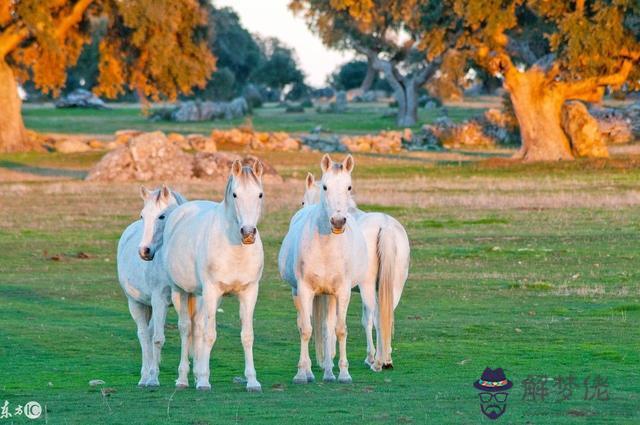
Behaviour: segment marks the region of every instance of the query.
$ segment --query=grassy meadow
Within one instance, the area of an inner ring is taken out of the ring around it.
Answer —
[[[440,153],[403,153],[395,156],[357,155],[353,186],[362,209],[391,213],[407,227],[412,249],[410,276],[396,314],[393,369],[374,374],[364,366],[365,342],[360,320],[361,302],[355,291],[349,311],[348,351],[353,385],[315,383],[301,386],[292,384],[299,353],[299,339],[289,287],[279,279],[276,257],[290,218],[299,205],[306,170],[318,171],[319,153],[268,153],[263,155],[287,180],[265,187],[266,212],[259,226],[265,248],[265,269],[255,316],[255,363],[263,393],[248,393],[232,380],[244,369],[237,300],[225,298],[218,319],[218,339],[211,355],[212,392],[174,391],[180,345],[175,311],[169,312],[159,389],[138,389],[140,358],[136,329],[116,277],[115,250],[121,231],[139,215],[138,185],[85,183],[80,179],[101,154],[0,154],[0,404],[7,400],[12,408],[35,399],[47,409],[37,423],[66,424],[135,424],[150,423],[195,424],[428,424],[507,423],[511,424],[640,423],[640,281],[638,239],[640,228],[640,170],[637,157],[555,164],[520,165],[484,157],[509,153],[444,152]],[[164,128],[165,123],[149,123],[128,110],[74,111],[72,124],[64,117],[73,111],[25,110],[25,119],[30,128],[69,132],[110,133],[119,128]],[[502,367],[513,384],[504,416],[494,423],[481,415],[477,391],[471,386],[486,367]],[[173,186],[191,199],[220,199],[223,183],[176,182]],[[308,130],[313,122],[297,122],[294,115],[280,114],[281,120],[269,122],[268,116],[253,117],[256,129]],[[606,377],[608,400],[585,400],[584,378]],[[524,384],[530,375],[547,375],[545,400],[528,400]],[[558,400],[558,377],[574,376],[577,383],[569,400]],[[325,126],[358,131],[374,126],[373,122],[337,122]],[[0,419],[0,424],[33,422],[23,417]],[[102,387],[89,387],[89,380],[105,380]],[[207,131],[192,123],[183,131]]]
[[[24,119],[28,128],[38,131],[72,133],[111,134],[120,129],[157,130],[168,132],[193,133],[207,133],[211,131],[212,122],[195,122],[179,123],[168,121],[153,121],[146,118],[141,112],[139,105],[133,104],[114,104],[107,110],[59,109],[28,104],[24,109]],[[309,132],[319,125],[326,131],[348,134],[375,132],[382,130],[396,129],[393,110],[383,103],[369,104],[351,103],[347,113],[319,113],[313,108],[306,108],[304,113],[285,113],[285,108],[276,104],[267,104],[263,107],[254,110],[250,122],[257,131]],[[479,101],[446,106],[448,117],[457,122],[480,114],[489,106],[500,105],[497,97]],[[430,110],[420,109],[419,114],[420,122],[430,122],[442,115],[442,110],[434,109]],[[241,119],[215,121],[213,125],[217,128],[231,128],[246,124],[247,120]]]

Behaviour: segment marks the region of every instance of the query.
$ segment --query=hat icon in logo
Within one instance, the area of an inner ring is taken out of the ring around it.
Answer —
[[[508,395],[508,391],[513,385],[512,381],[508,380],[502,368],[492,369],[488,367],[483,372],[480,379],[474,381],[473,386],[480,391],[479,395],[481,404],[481,412],[490,419],[496,419],[506,412],[506,404]]]

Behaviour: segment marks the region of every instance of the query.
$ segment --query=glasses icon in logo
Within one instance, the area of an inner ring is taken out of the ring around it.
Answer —
[[[486,393],[479,393],[479,397],[482,403],[488,403],[493,399],[499,403],[503,403],[507,401],[508,393],[504,392],[498,393],[494,393],[494,394],[484,392]]]

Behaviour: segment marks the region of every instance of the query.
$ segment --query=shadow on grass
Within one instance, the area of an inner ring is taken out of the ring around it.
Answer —
[[[4,168],[20,172],[42,176],[51,177],[66,177],[81,180],[85,178],[87,174],[87,171],[77,170],[73,170],[61,168],[43,167],[30,166],[11,161],[4,160],[0,160],[0,168]]]

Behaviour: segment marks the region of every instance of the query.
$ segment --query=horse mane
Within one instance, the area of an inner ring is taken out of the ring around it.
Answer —
[[[250,166],[244,165],[242,168],[240,176],[238,177],[241,181],[252,180],[258,185],[261,186],[260,180],[255,174]],[[233,190],[232,189],[232,183],[235,178],[233,174],[234,173],[230,173],[226,184],[224,196],[224,200],[226,201],[230,199],[232,195]]]

